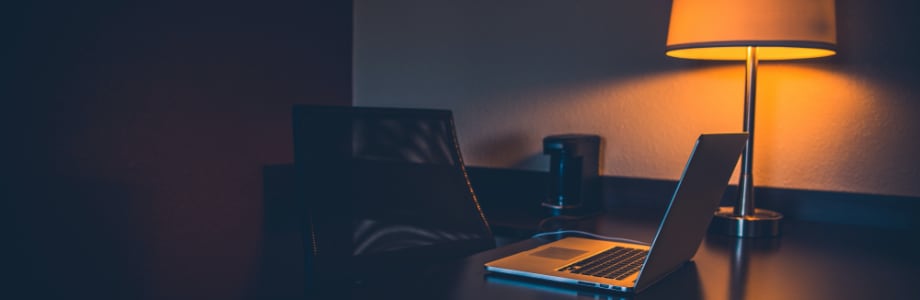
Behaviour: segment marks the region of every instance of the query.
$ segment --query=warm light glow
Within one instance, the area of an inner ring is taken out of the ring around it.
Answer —
[[[746,46],[758,46],[758,60],[771,60],[800,59],[835,55],[836,39],[835,6],[833,0],[673,0],[667,43],[667,55],[680,58],[712,60],[746,60]]]
[[[666,51],[667,56],[686,59],[709,60],[745,60],[747,53],[747,46],[735,46],[733,47],[717,47],[695,48],[675,49]],[[833,49],[789,47],[769,47],[761,46],[757,48],[758,60],[785,60],[815,58],[831,56],[836,53]]]

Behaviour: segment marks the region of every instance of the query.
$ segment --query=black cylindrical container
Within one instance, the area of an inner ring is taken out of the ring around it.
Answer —
[[[547,181],[547,194],[542,205],[549,208],[553,214],[581,213],[586,209],[595,209],[600,207],[600,182],[599,171],[600,137],[596,135],[579,134],[550,135],[543,139],[544,153],[550,155],[550,169]]]

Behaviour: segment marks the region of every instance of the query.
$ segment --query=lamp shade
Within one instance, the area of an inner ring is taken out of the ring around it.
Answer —
[[[673,0],[667,43],[667,55],[678,58],[712,60],[746,60],[748,46],[756,46],[759,60],[779,60],[812,58],[834,55],[836,51],[836,29],[834,0]]]

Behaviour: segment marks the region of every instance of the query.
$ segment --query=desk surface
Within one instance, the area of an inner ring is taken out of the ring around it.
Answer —
[[[550,240],[529,239],[496,248],[464,259],[430,267],[420,274],[405,276],[395,275],[387,280],[358,287],[349,292],[352,298],[423,299],[722,299],[915,299],[914,281],[920,278],[916,247],[912,245],[913,233],[859,227],[786,221],[782,237],[775,239],[739,239],[712,234],[705,239],[691,263],[640,294],[630,295],[570,287],[488,273],[482,268],[484,262],[537,246]],[[621,212],[606,214],[582,223],[580,228],[606,235],[650,241],[657,226],[656,213],[637,214]]]

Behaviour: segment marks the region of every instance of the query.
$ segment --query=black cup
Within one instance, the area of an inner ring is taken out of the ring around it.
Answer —
[[[552,214],[576,214],[599,206],[600,188],[599,165],[600,137],[596,135],[579,134],[550,135],[543,139],[544,153],[550,155],[550,169],[547,181],[547,194],[541,206],[549,208]]]

